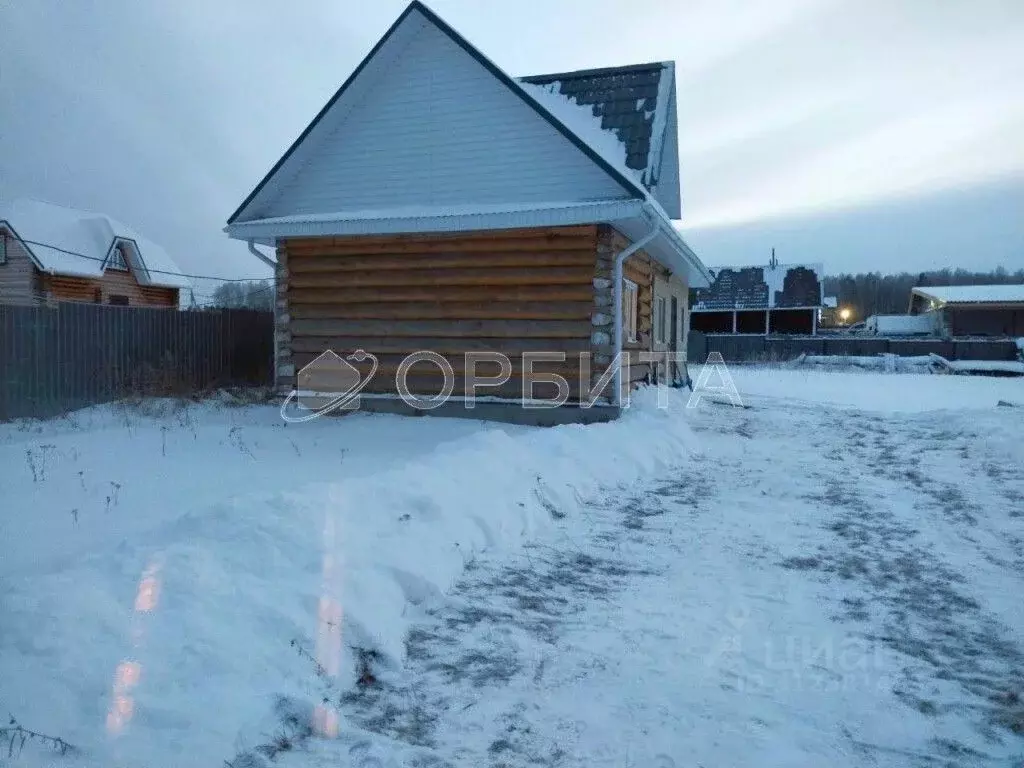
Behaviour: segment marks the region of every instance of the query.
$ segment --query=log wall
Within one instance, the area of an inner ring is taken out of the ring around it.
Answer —
[[[0,305],[12,305],[31,306],[38,302],[38,273],[27,251],[7,228],[0,226],[0,285]]]
[[[130,272],[113,270],[109,270],[99,279],[44,274],[40,276],[40,288],[46,298],[56,301],[69,301],[108,304],[111,296],[127,296],[130,306],[178,308],[178,289],[172,288],[140,285]]]
[[[638,322],[637,339],[634,343],[624,338],[623,345],[624,357],[629,357],[629,381],[623,376],[624,388],[648,378],[651,372],[649,363],[639,363],[639,352],[653,350],[652,322],[654,281],[656,277],[668,279],[668,270],[642,250],[625,259],[623,266],[623,277],[638,285]],[[595,310],[595,329],[592,348],[596,367],[601,371],[610,363],[614,348],[612,344],[614,322],[612,281],[615,256],[630,245],[630,241],[610,226],[602,225],[599,229],[598,238],[594,302]],[[595,370],[595,379],[599,372]]]
[[[462,394],[466,352],[501,352],[513,358],[512,376],[507,386],[479,390],[481,395],[521,396],[524,373],[520,356],[524,351],[565,353],[566,361],[535,364],[534,371],[557,373],[568,380],[572,397],[579,397],[580,354],[592,352],[594,330],[596,261],[599,232],[596,225],[571,227],[444,234],[291,239],[279,242],[278,345],[278,385],[285,392],[294,387],[297,372],[328,349],[345,356],[360,348],[378,357],[379,369],[365,391],[394,393],[396,368],[407,354],[421,350],[437,351],[450,365],[458,378],[454,394]],[[412,393],[430,396],[439,392],[442,378],[437,366],[423,362],[413,368],[408,380]],[[537,384],[535,395],[549,398],[555,391],[554,385]],[[497,374],[497,364],[487,363],[477,367],[483,374]]]

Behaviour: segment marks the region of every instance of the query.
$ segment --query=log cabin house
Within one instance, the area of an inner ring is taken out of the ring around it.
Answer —
[[[101,214],[89,213],[30,199],[20,199],[0,207],[0,304],[29,306],[59,302],[79,302],[126,306],[179,308],[179,289],[189,288],[189,282],[164,250],[119,222]]]
[[[709,273],[672,224],[680,215],[675,82],[672,62],[511,78],[418,0],[409,6],[229,220],[225,232],[238,239],[275,248],[277,274],[277,383],[282,394],[295,390],[301,370],[329,349],[342,355],[361,349],[377,357],[376,373],[365,389],[362,407],[395,398],[398,368],[407,354],[425,349],[445,357],[458,380],[452,396],[460,397],[467,352],[501,352],[513,359],[507,382],[477,393],[517,403],[531,380],[535,397],[552,397],[558,386],[519,364],[523,352],[551,352],[566,358],[534,366],[532,370],[562,375],[570,385],[569,403],[579,402],[613,361],[630,359],[628,378],[616,370],[596,401],[616,416],[629,388],[640,381],[686,382],[685,362],[640,363],[639,352],[686,352],[688,288],[709,285]],[[407,373],[410,392],[436,397],[442,380],[438,366],[423,362]]]

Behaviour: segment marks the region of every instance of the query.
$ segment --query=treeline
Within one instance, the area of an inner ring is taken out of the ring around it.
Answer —
[[[274,302],[274,284],[270,281],[254,281],[248,282],[238,281],[236,282],[226,282],[217,287],[212,296],[212,304],[219,307],[232,308],[241,308],[261,310],[272,310]]]
[[[1009,284],[1024,284],[1024,268],[1011,273],[1002,267],[993,271],[977,272],[961,269],[948,269],[918,273],[883,274],[879,273],[845,274],[824,277],[824,295],[838,297],[838,306],[852,309],[852,321],[861,320],[873,314],[903,314],[907,312],[912,288],[926,286]]]

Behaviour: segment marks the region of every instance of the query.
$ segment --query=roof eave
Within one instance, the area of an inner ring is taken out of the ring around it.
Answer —
[[[649,220],[660,230],[667,244],[678,253],[687,267],[687,271],[690,278],[690,287],[701,288],[709,287],[714,279],[707,267],[692,249],[674,226],[672,220],[656,200],[649,197],[644,204],[645,211]]]
[[[0,225],[6,228],[12,233],[14,238],[26,252],[34,266],[41,271],[46,271],[42,263],[22,237],[18,233],[12,224],[7,219],[0,219]]]
[[[522,210],[413,214],[397,212],[393,215],[362,216],[342,213],[332,216],[318,216],[303,220],[291,217],[230,223],[224,230],[231,238],[268,243],[278,239],[298,237],[349,236],[391,234],[456,232],[573,225],[606,222],[642,216],[644,205],[642,199],[629,199],[558,205]]]
[[[927,287],[913,287],[911,291],[911,297],[917,296],[930,301],[936,304],[935,310],[947,307],[970,307],[981,308],[983,304],[986,308],[1000,306],[1013,308],[1024,307],[1024,298],[989,296],[975,299],[943,296],[930,292]]]

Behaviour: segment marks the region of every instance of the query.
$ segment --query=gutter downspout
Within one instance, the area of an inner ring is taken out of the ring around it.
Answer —
[[[644,213],[653,220],[652,225],[660,229],[669,241],[673,241],[681,247],[685,258],[693,270],[701,275],[709,284],[713,282],[713,277],[676,229],[665,222],[662,216],[656,210],[649,201],[645,204]]]
[[[255,247],[254,242],[251,238],[247,243],[248,251],[274,270],[273,279],[272,305],[273,317],[273,357],[271,369],[272,373],[272,391],[276,390],[278,378],[279,345],[278,340],[278,292],[277,288],[278,274],[278,263],[266,256]]]
[[[657,223],[648,221],[652,227],[650,232],[642,238],[628,246],[615,257],[613,269],[614,335],[614,349],[613,362],[616,366],[614,373],[614,383],[613,404],[617,407],[621,407],[622,391],[622,372],[621,357],[623,349],[623,311],[622,302],[623,284],[623,264],[625,259],[642,249],[658,236],[660,229]]]
[[[264,263],[274,269],[276,274],[277,263],[255,248],[254,240],[251,239],[247,240],[248,251]]]

